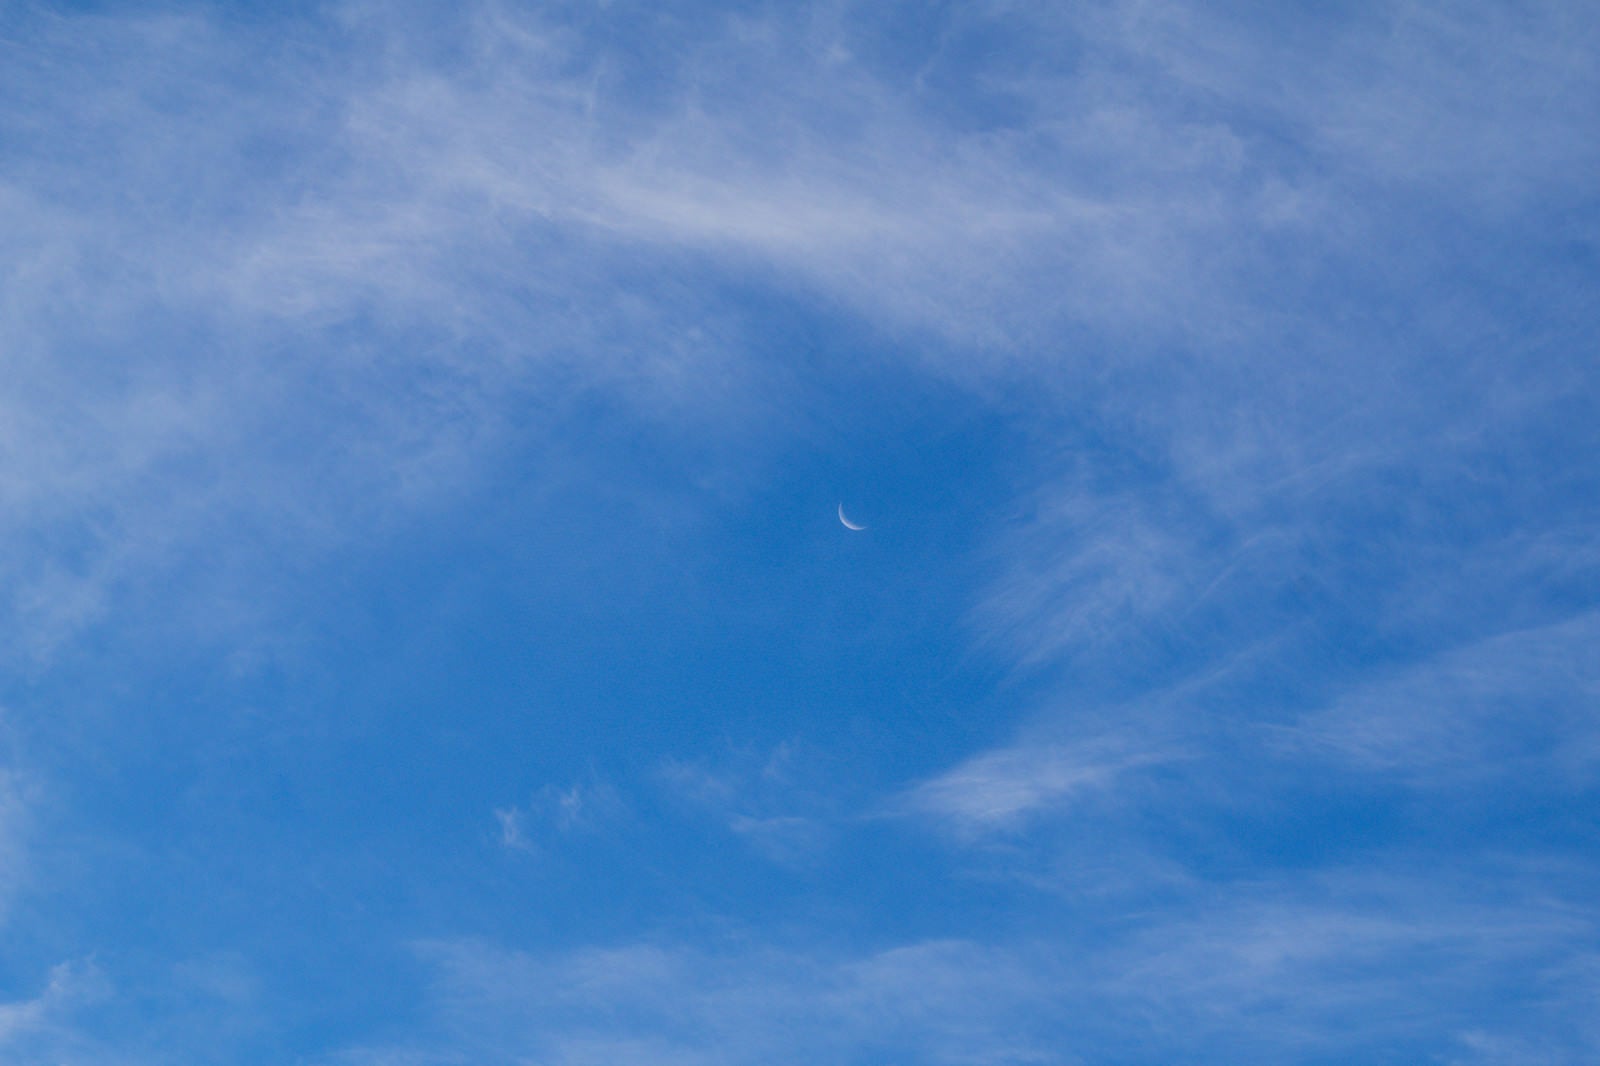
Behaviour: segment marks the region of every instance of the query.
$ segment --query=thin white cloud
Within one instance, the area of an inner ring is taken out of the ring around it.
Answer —
[[[728,753],[718,762],[691,763],[674,759],[663,761],[657,775],[667,794],[703,815],[709,814],[733,834],[769,860],[787,865],[803,865],[814,860],[829,843],[846,799],[837,781],[826,773],[824,754],[812,745],[787,740],[768,750],[745,750]]]
[[[1005,534],[991,550],[1002,571],[973,614],[979,633],[1032,663],[1107,646],[1134,635],[1175,604],[1202,579],[1203,570],[1192,543],[1183,534],[1184,516],[1137,496],[1121,493],[1107,497],[1072,479],[1044,488],[1029,515]]]
[[[1294,549],[1370,475],[1454,455],[1481,411],[1528,395],[1502,346],[1524,324],[1477,310],[1473,284],[1440,294],[1459,233],[1491,229],[1593,240],[1583,212],[1596,161],[1598,21],[1575,5],[1401,4],[1259,32],[1201,5],[1142,3],[1078,9],[988,4],[978,14],[1070,64],[995,62],[972,80],[1006,106],[957,122],[938,93],[937,57],[911,77],[852,55],[851,3],[804,16],[743,15],[695,23],[645,99],[607,79],[619,60],[577,29],[483,5],[419,30],[380,4],[342,8],[340,62],[206,17],[48,15],[0,75],[0,236],[0,582],[6,647],[39,657],[116,608],[118,591],[142,579],[176,599],[166,573],[208,546],[345,543],[394,503],[421,507],[448,495],[500,438],[505,388],[612,388],[697,430],[752,406],[762,371],[746,366],[737,321],[693,277],[757,276],[928,343],[924,365],[967,380],[1021,373],[1034,385],[1097,381],[1075,408],[1149,462],[1154,491],[1099,493],[1092,478],[1046,473],[1034,517],[1000,539],[1001,573],[976,618],[1035,662],[1108,649],[1157,620],[1191,612],[1255,544]],[[1004,948],[938,940],[853,955],[632,948],[544,957],[467,944],[440,947],[444,1022],[467,1052],[373,1052],[373,1061],[483,1061],[537,1053],[554,1062],[817,1061],[891,1038],[935,1061],[1066,1061],[1072,1053],[1015,1020],[1063,985],[1059,968]],[[1441,918],[1412,898],[1396,917],[1354,904],[1246,894],[1185,920],[1152,921],[1146,937],[1088,969],[1161,1017],[1241,1019],[1267,1009],[1301,1032],[1329,1016],[1279,998],[1284,984],[1326,994],[1341,1025],[1369,1020],[1398,982],[1352,980],[1340,968],[1435,952],[1479,976],[1537,946],[1593,934],[1567,917],[1457,907]],[[1476,772],[1494,762],[1508,711],[1538,711],[1531,740],[1580,777],[1593,769],[1588,620],[1494,639],[1353,695],[1303,724],[1298,739],[1356,765],[1413,774]],[[993,834],[1115,794],[1172,749],[1119,739],[1019,744],[980,754],[906,792],[901,807],[965,834]],[[708,770],[679,776],[732,831],[768,848],[806,841],[830,801]],[[561,790],[495,813],[507,846],[583,824],[590,797]],[[18,1040],[51,1017],[50,993],[3,1008]],[[0,778],[0,857],[18,823]],[[1450,366],[1418,363],[1413,350],[1449,354]],[[1474,1046],[1527,1046],[1489,1032]]]
[[[1070,812],[1074,806],[1118,786],[1142,768],[1164,763],[1180,756],[1174,749],[1132,743],[1132,738],[1101,738],[1071,743],[1023,742],[977,755],[954,768],[913,787],[898,801],[904,810],[933,818],[961,835],[976,835],[1018,829],[1034,816]]]
[[[1297,1058],[1365,1058],[1380,1048],[1469,1061],[1489,1048],[1543,1045],[1560,1062],[1579,1062],[1600,1046],[1587,1006],[1596,985],[1596,928],[1582,901],[1586,883],[1510,863],[1488,875],[1496,892],[1484,896],[1484,871],[1446,870],[1297,875],[1200,886],[1141,912],[1137,923],[1092,910],[1069,928],[1040,924],[1023,944],[935,938],[854,951],[788,946],[737,936],[697,946],[662,940],[539,954],[466,939],[427,943],[418,950],[437,973],[431,1018],[414,1043],[356,1049],[334,1061],[403,1062],[405,1054],[486,1062],[723,1064],[811,1062],[886,1051],[933,1063],[1078,1063],[1115,1049],[1142,1062],[1188,1057],[1285,1061]]]
[[[28,883],[31,871],[30,842],[38,790],[36,779],[17,766],[0,763],[0,929],[7,924],[13,899]],[[0,739],[6,727],[0,718]]]
[[[855,55],[853,4],[805,15],[713,15],[659,59],[658,87],[646,98],[610,77],[620,61],[578,27],[483,5],[410,23],[357,4],[339,10],[343,60],[199,17],[63,16],[28,25],[39,41],[0,120],[27,136],[0,172],[0,210],[7,222],[6,347],[28,355],[0,392],[0,481],[17,543],[89,522],[91,545],[49,579],[48,553],[9,552],[13,610],[45,632],[68,633],[102,615],[117,583],[180,552],[180,525],[235,524],[257,507],[291,538],[358,524],[350,509],[447,493],[497,437],[495,396],[507,382],[595,380],[625,390],[640,406],[711,420],[751,406],[755,377],[712,297],[671,277],[736,271],[811,291],[874,322],[942,337],[927,365],[967,378],[1019,371],[1044,382],[1156,358],[1150,338],[1180,345],[1196,365],[1297,397],[1368,395],[1393,345],[1338,373],[1377,332],[1311,342],[1312,356],[1246,354],[1307,346],[1285,330],[1276,287],[1285,247],[1346,258],[1382,244],[1402,264],[1422,255],[1388,230],[1418,186],[1450,210],[1563,202],[1588,158],[1589,19],[1401,6],[1269,49],[1224,16],[1175,4],[1068,13],[989,8],[970,17],[1082,61],[977,70],[974,88],[1007,102],[1006,121],[955,123],[930,72],[907,78]],[[1172,403],[1173,391],[1142,378],[1139,404],[1171,415],[1172,433],[1154,435],[1214,494],[1305,446],[1306,425],[1266,426],[1221,468],[1217,456],[1240,444],[1234,412]],[[1096,587],[1066,625],[1092,631],[1121,609],[1164,603],[1188,550],[1135,512],[1119,554],[1093,548],[1066,566]],[[259,441],[310,399],[335,409],[305,428],[329,484],[320,495],[296,472],[306,454],[264,454]],[[434,370],[429,393],[386,391],[377,364]],[[379,332],[371,349],[334,339],[352,321]],[[1083,343],[1049,342],[1060,326]],[[1472,180],[1437,181],[1429,167]]]
[[[495,809],[493,813],[499,828],[501,843],[509,849],[537,854],[560,838],[576,833],[593,832],[620,818],[626,812],[626,805],[619,791],[607,782],[592,777],[564,788],[549,784],[539,790],[527,804]]]
[[[514,806],[509,808],[496,808],[493,813],[500,830],[501,843],[506,847],[515,850],[530,851],[534,850],[523,824],[525,817],[524,812]]]
[[[1211,901],[1186,914],[1180,910],[1163,916],[1091,963],[1091,973],[1132,1017],[1147,1017],[1158,1034],[1190,1041],[1193,1048],[1300,1049],[1300,1054],[1333,1047],[1400,1047],[1412,1040],[1468,1046],[1492,1031],[1499,1039],[1520,1040],[1558,1033],[1564,1061],[1578,1061],[1595,1050],[1600,1035],[1576,1005],[1594,990],[1595,926],[1584,908],[1563,900],[1544,876],[1525,884],[1514,867],[1493,877],[1498,890],[1492,899],[1483,895],[1483,874],[1439,869],[1427,873],[1334,875],[1218,889]]]
[[[433,1055],[466,1054],[485,1062],[539,1061],[572,1066],[628,1061],[642,1064],[787,1063],[850,1055],[881,1046],[907,1050],[929,1063],[1036,1062],[1064,1063],[1075,1060],[1040,1040],[1038,1004],[1051,995],[1046,964],[1023,953],[956,941],[933,941],[855,956],[731,945],[725,950],[641,944],[542,957],[469,941],[423,944],[422,956],[438,968],[441,1038],[424,1045]],[[353,1060],[382,1062],[388,1048],[356,1052]]]
[[[116,1050],[103,1048],[78,1031],[76,1015],[85,1007],[105,998],[110,989],[98,966],[91,962],[61,964],[51,969],[44,988],[34,997],[0,1004],[0,1049],[11,1062],[68,1066],[85,1066],[92,1062],[127,1062]]]
[[[1600,764],[1600,662],[1592,652],[1600,642],[1600,615],[1591,612],[1556,623],[1499,634],[1465,644],[1361,686],[1277,735],[1283,748],[1301,755],[1328,756],[1366,771],[1435,784],[1471,784],[1510,774],[1548,784],[1588,785]]]
[[[744,814],[732,814],[728,820],[728,828],[735,834],[748,842],[761,854],[772,861],[791,866],[801,866],[812,862],[827,844],[831,834],[831,827],[816,818],[798,815],[753,816]]]
[[[1600,82],[1591,54],[1600,26],[1591,12],[1566,7],[1518,8],[1490,2],[1446,3],[1377,4],[1354,19],[1307,20],[1292,29],[1271,21],[1248,28],[1229,13],[1199,5],[1167,3],[1126,8],[1125,31],[1141,42],[1141,50],[1185,85],[1234,100],[1252,99],[1296,123],[1300,133],[1349,177],[1359,176],[1408,186],[1476,209],[1521,210],[1543,199],[1574,195],[1585,167],[1593,165],[1595,146],[1568,140],[1573,107],[1592,110]],[[1278,47],[1261,47],[1267,34],[1278,37]]]

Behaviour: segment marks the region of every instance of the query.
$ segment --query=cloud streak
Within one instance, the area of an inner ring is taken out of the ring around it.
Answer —
[[[309,428],[346,500],[449,483],[496,434],[494,392],[526,378],[607,382],[646,406],[739,408],[740,356],[696,324],[719,310],[668,276],[768,270],[889,327],[927,331],[969,349],[935,365],[964,379],[1000,368],[1080,381],[1085,367],[1137,365],[1151,338],[1200,332],[1205,359],[1230,374],[1235,357],[1215,347],[1249,333],[1281,340],[1261,279],[1295,243],[1349,257],[1348,233],[1372,234],[1419,189],[1450,204],[1519,204],[1574,192],[1551,175],[1581,172],[1585,139],[1545,100],[1585,100],[1584,20],[1399,10],[1338,26],[1327,47],[1292,37],[1286,50],[1259,49],[1229,19],[1176,6],[1084,15],[973,16],[1012,39],[1073,46],[1085,59],[1071,74],[1047,70],[1032,51],[1020,74],[982,67],[974,76],[996,110],[987,121],[958,125],[931,69],[909,78],[866,53],[859,13],[849,5],[807,17],[706,15],[676,29],[686,47],[654,62],[650,94],[618,78],[621,8],[579,25],[478,5],[455,17],[422,8],[422,35],[350,4],[327,20],[355,61],[195,17],[72,16],[29,23],[41,46],[11,78],[48,91],[17,94],[2,120],[29,145],[0,175],[15,256],[8,292],[9,347],[41,354],[126,334],[146,338],[121,374],[94,365],[66,408],[56,360],[36,361],[0,397],[16,429],[4,467],[23,538],[102,515],[86,557],[43,584],[12,574],[15,608],[33,629],[67,634],[104,613],[108,585],[168,554],[177,516],[152,505],[172,471],[209,454],[260,473],[249,480],[304,529],[320,524],[297,500],[299,453],[265,454],[243,428],[269,425],[312,396],[331,419]],[[1171,595],[1169,561],[1184,555],[1133,508],[1124,563],[1142,569],[1125,594],[1150,609]],[[376,397],[372,350],[336,341],[354,320],[383,332],[386,366],[433,380],[428,389]],[[219,471],[186,479],[186,496],[220,520],[249,507]],[[1485,20],[1513,47],[1492,64],[1473,63]],[[215,355],[202,361],[157,354],[196,329]],[[1090,329],[1084,351],[1033,342],[1056,328]],[[1441,184],[1428,169],[1449,160],[1484,184]],[[81,56],[114,43],[111,61],[84,78]],[[1259,372],[1287,380],[1313,371],[1299,360]],[[1204,90],[1215,103],[1195,114],[1172,104]],[[1111,581],[1109,557],[1087,554],[1078,563]],[[1353,191],[1353,175],[1383,174],[1385,186]],[[1360,54],[1370,69],[1356,77],[1342,60]],[[86,145],[116,170],[87,166]],[[315,340],[316,358],[288,355]]]
[[[1067,744],[1024,743],[983,753],[914,787],[899,800],[905,810],[935,819],[966,836],[1017,829],[1033,817],[1048,813],[1060,816],[1081,802],[1092,802],[1097,795],[1126,785],[1140,770],[1182,757],[1176,750],[1130,744],[1122,739],[1109,737]]]
[[[1131,926],[1111,921],[1102,935],[1085,938],[1037,928],[1024,946],[934,938],[852,954],[733,939],[711,948],[656,941],[552,953],[514,951],[475,941],[435,942],[418,947],[436,973],[434,1037],[411,1047],[351,1049],[339,1062],[448,1061],[458,1054],[486,1062],[599,1063],[623,1055],[644,1064],[794,1062],[911,1049],[924,1062],[1076,1063],[1112,1053],[1125,1062],[1167,1061],[1179,1049],[1199,1063],[1259,1058],[1359,1056],[1385,1050],[1468,1060],[1488,1047],[1544,1040],[1557,1061],[1578,1061],[1600,1038],[1579,1005],[1593,985],[1596,932],[1571,883],[1556,897],[1515,874],[1496,877],[1497,897],[1490,902],[1462,876],[1400,870],[1199,887],[1183,904]]]
[[[1497,635],[1454,648],[1384,679],[1366,683],[1328,707],[1308,715],[1284,737],[1287,745],[1301,753],[1330,755],[1370,773],[1395,775],[1420,783],[1465,785],[1507,776],[1584,788],[1592,782],[1600,748],[1600,723],[1593,714],[1600,694],[1600,674],[1588,652],[1600,635],[1600,617],[1588,613],[1556,623]]]
[[[893,690],[899,648],[780,671],[675,663],[640,681],[639,735],[676,750],[634,752],[666,793],[775,863],[741,902],[776,914],[766,889],[803,868],[821,895],[789,928],[695,936],[739,924],[695,892],[666,933],[552,947],[507,908],[501,942],[456,935],[496,923],[397,905],[366,932],[421,924],[433,988],[411,1035],[352,1037],[345,1062],[773,1063],[878,1057],[947,1063],[1353,1058],[1398,1047],[1417,1058],[1594,1057],[1595,928],[1578,901],[1589,868],[1491,878],[1486,853],[1456,844],[1439,873],[1394,872],[1387,848],[1440,845],[1387,790],[1492,796],[1514,777],[1570,798],[1593,789],[1596,478],[1592,338],[1600,20],[1582,11],[1418,2],[1294,16],[1167,2],[1076,7],[830,3],[792,12],[613,4],[326,4],[308,16],[7,12],[0,102],[0,633],[10,665],[39,677],[99,626],[158,650],[155,674],[194,651],[322,639],[301,617],[336,581],[466,499],[637,495],[651,518],[619,555],[733,497],[745,462],[819,479],[821,441],[857,431],[823,357],[860,361],[896,399],[931,389],[993,432],[987,453],[905,467],[952,495],[992,482],[999,516],[926,571],[930,583],[976,559],[989,575],[956,638],[919,619],[933,656],[970,637],[977,648],[930,699],[949,717],[844,728],[851,694]],[[763,728],[727,692],[761,693],[774,675],[838,714],[816,733],[862,750],[859,776],[777,754],[704,762],[704,738]],[[623,784],[463,798],[480,841],[492,809],[503,847],[531,851],[613,817]],[[344,789],[310,781],[359,745],[318,732],[306,766],[262,762],[273,834],[349,817]],[[0,1041],[40,1060],[69,1034],[74,971],[0,1010]],[[925,848],[917,824],[943,832],[885,901],[819,867]],[[0,770],[0,858],[27,873],[28,782]],[[623,584],[594,545],[544,557],[526,569],[576,572],[586,606]],[[115,715],[163,715],[171,686],[95,677]],[[729,584],[802,558],[776,520]],[[517,729],[464,708],[449,751],[482,751]],[[654,483],[675,445],[698,450],[693,494]],[[522,587],[513,615],[565,638],[565,618]],[[1570,844],[1503,835],[1512,861],[1535,866]],[[1038,869],[1096,868],[1105,891],[1066,892]],[[903,923],[851,938],[828,924],[851,909]],[[518,660],[486,688],[567,683]],[[707,864],[664,845],[650,856],[665,881]],[[650,707],[652,689],[706,689],[705,706]],[[889,574],[894,563],[828,556],[837,574]],[[329,686],[330,718],[382,698]],[[440,768],[420,795],[466,795],[472,788]],[[439,539],[456,545],[499,519],[471,515]],[[552,764],[589,744],[548,732]],[[300,706],[297,674],[263,705]],[[89,712],[40,700],[38,721]],[[645,720],[683,710],[677,733]]]

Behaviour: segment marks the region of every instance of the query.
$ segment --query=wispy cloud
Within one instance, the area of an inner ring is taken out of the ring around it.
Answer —
[[[1358,17],[1297,20],[1294,26],[1275,20],[1248,26],[1230,12],[1167,2],[1125,11],[1122,26],[1141,41],[1143,52],[1183,83],[1238,101],[1251,100],[1296,122],[1297,130],[1320,155],[1319,162],[1345,181],[1355,176],[1410,187],[1481,209],[1520,210],[1549,195],[1572,195],[1584,159],[1593,159],[1594,146],[1568,144],[1563,131],[1572,117],[1569,106],[1592,107],[1599,76],[1586,51],[1600,29],[1590,13],[1561,9],[1517,9],[1494,3],[1378,5]],[[1258,47],[1270,35],[1280,47]]]
[[[1377,1050],[1468,1061],[1488,1048],[1543,1041],[1556,1062],[1579,1062],[1600,1040],[1582,1005],[1593,988],[1597,930],[1580,903],[1585,886],[1501,871],[1493,898],[1484,897],[1477,874],[1370,871],[1197,887],[1182,903],[1129,923],[1106,918],[1101,933],[1087,938],[1041,927],[1022,945],[932,939],[852,953],[731,939],[715,945],[645,942],[544,955],[474,941],[434,942],[419,947],[437,975],[432,1033],[418,1045],[368,1049],[338,1061],[383,1062],[401,1051],[501,1063],[532,1057],[548,1062],[735,1063],[816,1061],[816,1057],[912,1051],[922,1062],[1084,1062],[1113,1051],[1126,1061],[1167,1061],[1179,1050],[1199,1062],[1369,1055]]]
[[[1021,953],[956,941],[934,941],[857,956],[730,945],[724,950],[641,944],[544,957],[466,941],[423,945],[420,952],[438,971],[440,1038],[422,1046],[433,1056],[470,1055],[483,1062],[513,1062],[529,1057],[574,1066],[623,1061],[654,1065],[815,1061],[815,1056],[861,1055],[882,1048],[913,1049],[922,1061],[948,1063],[1073,1061],[1041,1041],[1037,1005],[1050,995],[1041,963]],[[373,1049],[353,1054],[353,1062],[384,1062],[395,1050]]]
[[[1125,941],[1095,963],[1096,970],[1128,1007],[1143,1001],[1154,1024],[1198,1048],[1271,1049],[1305,1054],[1334,1047],[1436,1048],[1435,1055],[1456,1053],[1490,1031],[1510,1040],[1555,1036],[1564,1061],[1580,1061],[1600,1036],[1573,1006],[1592,990],[1597,930],[1581,901],[1589,877],[1563,878],[1509,864],[1487,877],[1494,891],[1485,893],[1485,870],[1342,871],[1247,885],[1221,886],[1191,913],[1173,912]]]
[[[1558,623],[1503,633],[1460,646],[1361,686],[1324,709],[1311,713],[1282,735],[1284,744],[1300,753],[1330,755],[1368,772],[1397,775],[1418,782],[1471,784],[1507,775],[1582,788],[1592,783],[1600,753],[1600,725],[1594,710],[1600,703],[1600,665],[1591,651],[1600,639],[1600,615],[1586,613]]]
[[[825,754],[813,746],[790,740],[765,751],[751,749],[724,753],[720,760],[692,763],[672,758],[664,762],[657,773],[668,796],[718,820],[729,831],[769,860],[790,865],[803,864],[815,858],[829,842],[837,822],[846,817],[845,801],[837,782],[828,778]]]
[[[626,808],[623,798],[614,787],[598,779],[592,778],[565,788],[549,785],[538,791],[528,804],[498,808],[493,812],[500,831],[501,844],[510,849],[537,853],[552,841],[576,832],[593,831],[621,816]]]
[[[1436,1059],[1594,1058],[1595,929],[1547,883],[1332,876],[1289,870],[1310,846],[1223,878],[1285,776],[1343,799],[1373,780],[1488,788],[1513,773],[1587,790],[1600,754],[1594,662],[1596,373],[1576,351],[1594,335],[1592,176],[1600,159],[1600,20],[1577,6],[1409,3],[1286,15],[1162,1],[1073,7],[991,3],[915,11],[927,48],[884,30],[896,6],[849,2],[765,10],[671,11],[623,0],[597,5],[328,4],[295,26],[223,15],[8,11],[0,95],[0,663],[45,664],[84,630],[116,620],[186,627],[181,645],[239,636],[316,562],[460,497],[515,443],[528,481],[587,485],[585,427],[563,423],[564,404],[623,407],[630,434],[705,442],[717,469],[811,415],[786,387],[810,355],[761,316],[768,298],[878,339],[860,358],[967,387],[973,410],[1008,420],[1011,500],[984,555],[993,579],[966,617],[984,652],[1049,690],[997,748],[953,753],[875,805],[795,746],[737,757],[683,753],[655,781],[730,838],[793,868],[871,828],[924,822],[1030,872],[1069,860],[1171,891],[1136,914],[1116,892],[995,903],[1028,939],[987,938],[970,911],[873,944],[653,940],[562,952],[448,939],[421,949],[438,981],[416,1040],[349,1052],[348,1062],[740,1063],[895,1058],[948,1062],[1072,1062],[1080,1045],[1126,1049],[1125,1059],[1357,1057],[1388,1040]],[[618,816],[620,791],[588,782],[472,802],[509,850],[543,850]],[[63,970],[39,996],[0,1006],[0,1043],[27,1061],[86,1059],[65,1023],[88,968]],[[0,866],[26,873],[27,788],[0,769]],[[1097,860],[1054,854],[1068,822],[1106,844]],[[1147,823],[1154,806],[1187,819],[1165,836]]]
[[[753,371],[739,354],[737,316],[681,277],[754,272],[804,288],[889,328],[929,332],[965,349],[920,363],[966,378],[1017,369],[1042,380],[1151,359],[1150,337],[1177,338],[1210,371],[1358,396],[1376,381],[1235,343],[1243,333],[1291,344],[1276,311],[1283,253],[1315,276],[1318,257],[1352,258],[1386,223],[1419,190],[1462,211],[1490,200],[1508,210],[1577,194],[1563,175],[1583,172],[1585,115],[1551,102],[1592,100],[1583,18],[1400,7],[1268,49],[1224,16],[1170,4],[1071,14],[984,9],[970,18],[1013,41],[1028,61],[967,72],[987,117],[954,114],[936,68],[898,72],[863,48],[861,13],[851,4],[803,15],[723,13],[658,27],[677,35],[652,63],[649,94],[620,77],[626,4],[573,22],[482,5],[408,22],[347,4],[324,27],[355,59],[197,16],[39,16],[2,120],[23,146],[0,171],[8,238],[7,347],[28,354],[0,397],[9,425],[3,491],[16,503],[14,541],[75,530],[86,543],[77,560],[34,554],[9,577],[20,629],[68,633],[103,613],[109,587],[176,551],[177,528],[268,513],[279,533],[334,528],[352,501],[441,491],[497,433],[495,395],[507,381],[603,382],[642,405],[707,419],[750,406]],[[1093,630],[1124,603],[1150,608],[1167,600],[1186,551],[1141,504],[1095,518],[1125,544],[1114,554],[1081,540],[1072,580],[1098,588],[1070,624]],[[263,449],[260,431],[290,417],[306,448]],[[374,388],[375,363],[428,383],[415,389]],[[1070,71],[1039,61],[1028,43],[1081,56]],[[1073,348],[1041,342],[1050,325],[1089,333]],[[1293,450],[1297,441],[1269,431],[1251,455]],[[1205,436],[1218,422],[1193,410],[1172,415]],[[354,321],[376,330],[383,343],[340,340]],[[302,476],[314,453],[323,478]]]
[[[13,760],[0,761],[0,928],[4,928],[9,918],[11,904],[17,893],[28,884],[31,864],[29,855],[35,810],[39,798],[36,779]],[[5,720],[0,716],[0,750],[10,747]]]
[[[1025,742],[979,754],[954,768],[913,787],[899,801],[905,810],[936,819],[964,836],[1016,829],[1032,818],[1051,813],[1059,815],[1071,811],[1074,805],[1117,787],[1140,769],[1181,758],[1179,749],[1132,743],[1131,738],[1101,738],[1071,743]]]
[[[980,633],[1032,663],[1107,646],[1126,639],[1195,592],[1203,573],[1194,543],[1183,535],[1185,515],[1159,512],[1161,504],[1124,493],[1107,497],[1070,478],[1067,484],[1050,485],[1030,513],[992,550],[1003,570],[974,615]]]
[[[31,999],[0,1003],[0,1047],[11,1061],[30,1063],[61,1063],[65,1066],[102,1062],[131,1061],[89,1039],[78,1031],[75,1017],[83,1006],[104,998],[109,993],[109,986],[97,966],[90,962],[58,965],[51,970],[44,989]]]

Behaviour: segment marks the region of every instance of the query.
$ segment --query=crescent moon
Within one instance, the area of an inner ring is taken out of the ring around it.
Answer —
[[[860,531],[866,529],[866,526],[852,522],[845,514],[841,502],[838,508],[838,517],[841,523],[847,528],[854,531]]]

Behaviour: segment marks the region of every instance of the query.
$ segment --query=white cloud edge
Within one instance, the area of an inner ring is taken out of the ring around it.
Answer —
[[[1600,1029],[1582,1019],[1583,992],[1600,986],[1596,923],[1558,878],[1514,865],[1497,869],[1490,899],[1477,872],[1410,869],[1293,875],[1270,881],[1192,886],[1185,901],[1151,913],[1138,925],[1111,924],[1103,941],[1062,940],[1050,929],[1016,942],[936,938],[845,949],[764,942],[743,934],[694,942],[652,939],[548,953],[522,951],[479,940],[431,941],[416,946],[438,975],[437,1032],[419,1047],[468,1055],[540,1056],[574,1064],[628,1047],[646,1063],[738,1063],[808,1061],[832,1049],[892,1045],[934,1062],[1075,1061],[1063,1033],[1149,1048],[1247,1047],[1277,1055],[1417,1041],[1470,1054],[1487,1041],[1524,1042],[1552,1022],[1562,1027],[1561,1051],[1577,1055],[1600,1048]],[[1517,1008],[1502,1016],[1463,1013],[1463,1004],[1495,1002],[1497,982],[1529,981]],[[365,1049],[376,1062],[402,1047]]]

